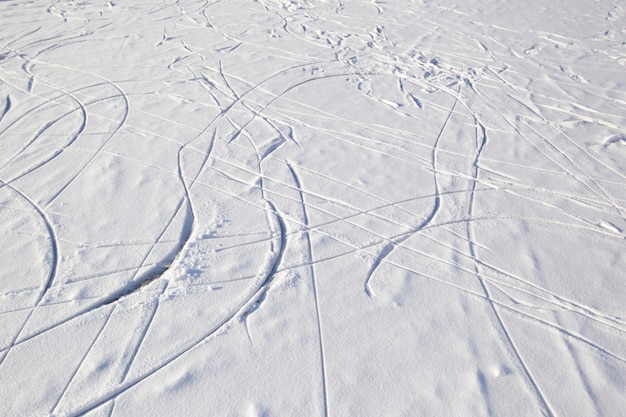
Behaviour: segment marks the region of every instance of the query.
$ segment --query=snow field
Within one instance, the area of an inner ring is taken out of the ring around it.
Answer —
[[[226,416],[349,415],[622,416],[626,410],[626,289],[623,272],[626,268],[626,9],[614,0],[583,1],[467,2],[319,0],[123,1],[34,1],[0,1],[0,397],[7,416]]]

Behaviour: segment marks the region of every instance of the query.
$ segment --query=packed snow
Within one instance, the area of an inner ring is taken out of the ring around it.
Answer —
[[[626,416],[626,6],[619,0],[432,1],[428,0],[117,0],[82,1],[0,0],[0,414],[7,416]]]

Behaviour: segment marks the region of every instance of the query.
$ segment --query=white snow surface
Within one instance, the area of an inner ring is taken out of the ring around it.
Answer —
[[[13,416],[626,416],[626,6],[619,0],[432,1],[428,0],[114,0],[104,1],[0,0],[0,415]]]

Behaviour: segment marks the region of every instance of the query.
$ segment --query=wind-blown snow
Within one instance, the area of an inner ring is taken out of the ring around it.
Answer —
[[[400,1],[314,0],[22,1],[0,0],[0,414],[10,416],[484,416],[623,416],[626,411],[626,8],[618,1]]]

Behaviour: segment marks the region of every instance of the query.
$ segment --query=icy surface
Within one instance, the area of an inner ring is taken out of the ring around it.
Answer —
[[[626,410],[626,7],[618,0],[441,1],[415,0],[170,0],[26,1],[0,0],[0,403],[5,416],[624,416]]]

